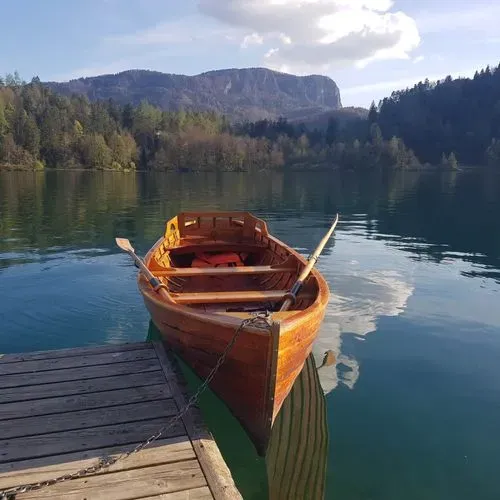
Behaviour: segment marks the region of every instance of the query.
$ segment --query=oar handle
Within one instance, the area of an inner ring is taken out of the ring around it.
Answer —
[[[308,263],[301,273],[288,294],[283,304],[280,309],[280,311],[286,311],[294,303],[299,292],[313,268],[326,244],[335,229],[339,219],[339,215],[337,214],[335,219],[327,233],[322,239],[308,261]]]

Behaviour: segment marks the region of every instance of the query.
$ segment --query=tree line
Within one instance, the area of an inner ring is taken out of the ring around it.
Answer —
[[[500,166],[500,65],[492,69],[488,67],[476,72],[473,78],[463,78],[453,79],[449,76],[442,81],[432,82],[426,80],[417,84],[409,89],[393,92],[390,97],[383,99],[378,106],[371,106],[368,123],[378,123],[385,138],[395,135],[403,138],[406,144],[415,151],[421,161],[436,164],[442,162],[443,154],[447,159],[453,152],[453,157],[464,164],[475,165],[487,164]]]
[[[91,102],[84,96],[65,97],[54,93],[35,78],[29,83],[24,82],[15,74],[0,80],[0,167],[46,168],[156,169],[163,170],[252,171],[264,169],[320,169],[331,168],[354,169],[395,168],[419,167],[420,163],[414,153],[396,135],[385,139],[378,123],[372,123],[357,131],[338,127],[335,121],[331,120],[326,130],[310,130],[303,124],[295,125],[282,120],[231,125],[224,117],[212,112],[162,111],[145,101],[135,107],[131,105],[121,106],[111,100]]]

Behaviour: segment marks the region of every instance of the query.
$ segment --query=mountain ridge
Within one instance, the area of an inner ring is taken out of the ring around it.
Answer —
[[[192,76],[179,74],[167,73],[152,70],[132,69],[117,73],[74,79],[64,82],[45,82],[44,84],[56,92],[68,96],[75,93],[85,95],[91,100],[103,100],[112,99],[121,104],[129,103],[135,105],[144,100],[165,110],[180,110],[213,111],[226,115],[231,121],[252,121],[262,119],[273,119],[299,113],[315,115],[319,113],[338,110],[342,108],[339,89],[335,81],[326,76],[318,75],[299,76],[258,67],[256,68],[233,68],[212,70]]]

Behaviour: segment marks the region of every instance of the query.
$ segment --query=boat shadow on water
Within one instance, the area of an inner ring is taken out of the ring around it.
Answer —
[[[268,500],[303,499],[319,500],[324,499],[329,438],[327,422],[325,397],[319,379],[314,357],[310,354],[275,420],[266,455],[262,458],[258,455],[252,442],[241,426],[223,402],[209,389],[202,394],[199,401],[199,407],[230,469],[236,484],[245,500],[270,499]],[[179,357],[175,356],[187,382],[191,393],[202,381]],[[151,320],[147,340],[161,340],[161,335]]]

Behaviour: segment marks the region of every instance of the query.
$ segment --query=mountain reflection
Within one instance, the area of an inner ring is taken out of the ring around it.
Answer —
[[[253,211],[267,219],[274,233],[284,238],[292,246],[308,252],[318,241],[337,211],[341,214],[341,221],[350,218],[351,224],[342,226],[345,232],[359,232],[356,222],[362,224],[365,238],[377,239],[420,258],[425,256],[440,262],[450,252],[460,253],[464,261],[486,267],[493,272],[500,267],[500,257],[496,253],[499,243],[496,214],[500,213],[500,174],[476,169],[464,172],[426,173],[417,172],[367,173],[266,173],[254,175],[232,173],[168,174],[160,172],[136,173],[69,171],[25,172],[0,172],[0,252],[31,248],[42,249],[61,246],[113,248],[112,238],[118,230],[148,245],[155,241],[166,220],[179,211],[198,209],[225,209]],[[333,243],[329,242],[324,255],[330,254]]]

